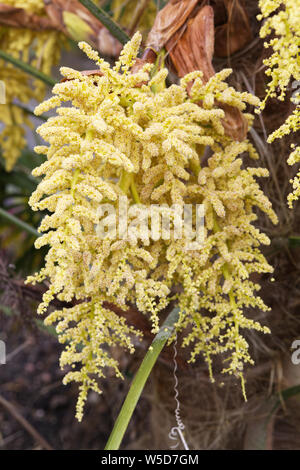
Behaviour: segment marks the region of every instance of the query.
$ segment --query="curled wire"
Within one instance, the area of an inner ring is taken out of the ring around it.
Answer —
[[[180,439],[185,450],[189,450],[189,448],[184,437],[183,432],[185,428],[180,415],[180,403],[178,399],[179,394],[178,389],[178,380],[176,372],[178,367],[176,358],[177,356],[177,333],[175,339],[173,346],[174,350],[173,360],[174,366],[173,372],[174,382],[174,397],[176,404],[175,415],[177,426],[173,427],[172,428],[169,434],[169,438],[178,442],[174,445],[169,448],[173,449],[177,448],[179,444]]]

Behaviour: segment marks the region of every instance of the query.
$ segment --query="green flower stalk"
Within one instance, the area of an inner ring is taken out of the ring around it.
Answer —
[[[253,363],[248,351],[248,345],[242,334],[243,329],[269,330],[245,315],[245,308],[252,307],[267,310],[262,300],[254,294],[260,287],[250,280],[251,273],[272,271],[258,247],[270,241],[253,224],[257,217],[253,210],[256,206],[268,215],[275,224],[277,219],[267,198],[260,189],[255,177],[268,177],[267,169],[244,167],[243,156],[247,151],[252,158],[259,158],[249,141],[237,142],[225,134],[222,122],[224,112],[217,103],[226,103],[245,112],[246,104],[259,105],[259,99],[247,93],[239,93],[224,82],[231,72],[227,69],[216,74],[204,85],[201,80],[201,72],[194,72],[184,77],[179,85],[165,86],[166,68],[151,74],[152,65],[146,64],[138,73],[130,73],[140,47],[141,35],[137,32],[130,42],[126,44],[113,68],[85,43],[78,45],[99,66],[101,74],[87,75],[63,66],[60,73],[67,79],[53,87],[53,97],[38,106],[35,112],[39,114],[56,107],[58,114],[39,127],[38,132],[50,145],[37,147],[36,151],[47,155],[47,161],[33,171],[34,176],[44,176],[30,200],[33,210],[48,210],[51,214],[44,218],[38,230],[44,234],[36,241],[36,248],[50,244],[45,266],[40,272],[28,278],[27,282],[41,282],[47,278],[50,285],[37,312],[44,313],[53,298],[68,302],[74,301],[75,305],[50,313],[45,321],[47,325],[56,323],[60,342],[65,344],[60,363],[74,368],[64,377],[64,383],[78,381],[80,390],[76,416],[82,420],[84,403],[89,389],[99,392],[97,377],[104,377],[105,367],[112,367],[118,377],[123,376],[113,355],[113,348],[118,345],[133,353],[136,342],[134,336],[140,337],[141,333],[104,305],[110,302],[124,310],[132,303],[151,321],[153,334],[158,331],[161,323],[160,313],[172,301],[177,301],[180,312],[175,331],[185,331],[183,346],[192,345],[191,362],[201,353],[207,362],[212,375],[212,359],[217,353],[227,357],[224,371],[241,379],[244,363]],[[105,204],[110,203],[118,211],[121,198],[126,195],[131,211],[128,222],[134,222],[140,201],[144,206],[159,205],[174,219],[176,215],[175,206],[203,204],[205,208],[204,244],[201,248],[185,249],[189,238],[184,231],[182,238],[159,239],[149,236],[142,230],[114,239],[109,233],[101,239],[97,231]],[[209,147],[211,152],[207,165],[202,161],[203,147]],[[253,116],[244,113],[250,128]],[[188,97],[187,87],[192,81],[193,85]]]

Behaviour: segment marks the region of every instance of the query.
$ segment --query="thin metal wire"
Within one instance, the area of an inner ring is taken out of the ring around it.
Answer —
[[[173,345],[174,352],[173,359],[174,367],[173,371],[174,383],[174,397],[176,404],[175,415],[177,426],[172,428],[169,434],[169,438],[178,442],[174,446],[170,446],[171,449],[174,449],[178,447],[180,439],[185,450],[189,450],[189,448],[183,434],[183,431],[185,428],[180,415],[180,403],[178,397],[179,396],[178,387],[177,369],[178,367],[176,358],[177,356],[177,333]]]

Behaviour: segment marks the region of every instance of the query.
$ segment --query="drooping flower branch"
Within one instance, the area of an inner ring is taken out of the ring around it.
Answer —
[[[261,38],[265,38],[272,34],[272,38],[265,42],[265,47],[273,50],[272,54],[263,61],[267,68],[266,73],[270,80],[267,86],[267,93],[262,105],[262,110],[269,97],[277,97],[282,101],[286,98],[288,87],[292,85],[293,90],[291,100],[296,106],[294,110],[282,126],[271,134],[268,138],[269,143],[288,134],[297,132],[300,128],[300,58],[299,54],[300,46],[300,0],[260,0],[259,5],[262,13],[257,18],[264,21],[260,31]],[[300,172],[292,179],[293,191],[288,197],[289,206],[292,207],[294,201],[298,199],[300,195]],[[292,144],[292,152],[287,160],[288,164],[292,165],[300,161],[300,151],[299,146]],[[292,84],[290,80],[294,80]]]

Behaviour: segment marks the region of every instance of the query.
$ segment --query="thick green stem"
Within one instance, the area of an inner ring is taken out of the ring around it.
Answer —
[[[30,234],[36,236],[34,237],[39,237],[40,235],[38,231],[33,227],[25,222],[19,219],[13,215],[1,208],[0,209],[0,218],[1,216],[3,217],[21,229],[24,230]]]
[[[174,308],[170,313],[155,337],[144,358],[141,365],[134,378],[129,391],[116,421],[114,427],[106,445],[105,450],[118,450],[140,396],[152,369],[159,355],[167,341],[171,336],[174,331],[174,327],[179,317],[179,308]]]
[[[56,81],[52,78],[40,71],[34,67],[12,56],[1,50],[0,51],[0,58],[1,58],[11,63],[20,69],[34,77],[42,81],[48,85],[52,87],[56,84]]]
[[[108,14],[101,8],[97,6],[90,0],[79,0],[79,2],[103,24],[115,38],[119,40],[122,44],[126,44],[130,39],[130,38]]]

